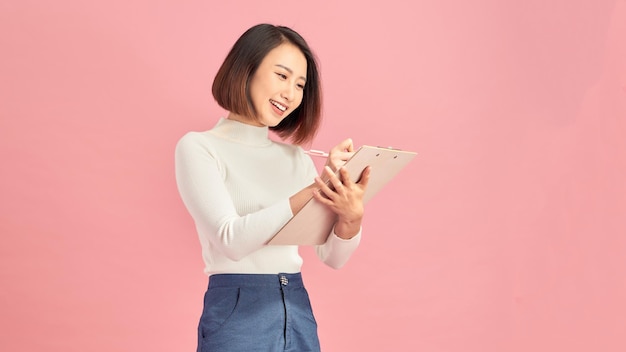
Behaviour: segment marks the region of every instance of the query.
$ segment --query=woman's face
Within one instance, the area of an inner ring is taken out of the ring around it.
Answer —
[[[306,81],[307,63],[305,56],[297,47],[289,43],[283,43],[269,52],[259,66],[251,80],[249,89],[251,98],[258,116],[258,125],[271,127],[277,125],[301,104],[303,97],[303,92]]]

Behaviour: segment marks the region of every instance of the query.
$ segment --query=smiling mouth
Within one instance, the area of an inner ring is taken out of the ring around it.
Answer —
[[[285,112],[287,110],[287,106],[281,104],[273,100],[270,100],[270,103],[276,107],[278,109],[283,112]]]

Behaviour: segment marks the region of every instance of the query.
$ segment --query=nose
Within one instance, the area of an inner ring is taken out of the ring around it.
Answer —
[[[293,100],[295,96],[295,87],[294,87],[290,85],[286,85],[281,94],[281,97],[287,101],[289,102],[293,101]]]

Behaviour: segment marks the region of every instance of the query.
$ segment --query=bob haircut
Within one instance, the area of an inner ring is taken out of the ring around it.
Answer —
[[[307,64],[307,81],[304,88],[302,103],[277,126],[269,127],[283,139],[290,138],[294,144],[300,145],[311,141],[317,132],[321,119],[321,94],[320,79],[315,56],[304,39],[296,32],[287,27],[268,24],[259,24],[250,28],[236,41],[218,71],[212,85],[212,94],[218,104],[226,110],[253,119],[258,119],[249,91],[249,85],[252,78],[262,61],[271,50],[284,43],[289,43],[298,47],[305,57]]]

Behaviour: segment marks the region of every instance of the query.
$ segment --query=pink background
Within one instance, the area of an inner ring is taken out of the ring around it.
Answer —
[[[187,130],[208,130],[223,113],[209,95],[212,78],[236,38],[251,25],[264,21],[292,26],[307,39],[320,59],[325,92],[324,125],[312,148],[327,149],[348,136],[357,144],[388,145],[421,153],[409,167],[368,204],[363,244],[345,268],[334,272],[315,259],[311,248],[302,248],[306,279],[316,312],[323,351],[452,351],[475,352],[528,351],[626,351],[626,137],[626,2],[622,0],[571,1],[513,0],[382,1],[365,5],[360,1],[221,1],[30,1],[3,1],[0,5],[0,280],[0,351],[194,351],[205,282],[197,234],[176,190],[173,165],[174,144]]]

